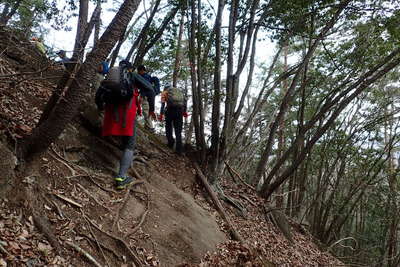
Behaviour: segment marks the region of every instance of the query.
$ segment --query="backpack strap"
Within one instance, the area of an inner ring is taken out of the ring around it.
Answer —
[[[113,108],[114,119],[116,123],[119,123],[119,116],[118,105],[115,105],[114,103]]]
[[[138,101],[139,91],[136,89],[134,89],[134,93],[133,97],[129,100],[129,102],[124,104],[125,110],[124,108],[123,116],[122,127],[125,128],[127,124],[127,114],[128,110],[132,107],[133,101],[136,101],[136,105],[141,108],[140,105],[140,101]]]

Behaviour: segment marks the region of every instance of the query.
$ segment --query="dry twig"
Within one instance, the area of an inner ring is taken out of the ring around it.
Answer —
[[[75,201],[68,198],[64,196],[60,195],[56,193],[53,193],[53,195],[54,195],[60,199],[65,201],[79,208],[80,208],[84,207],[80,204],[76,202]]]

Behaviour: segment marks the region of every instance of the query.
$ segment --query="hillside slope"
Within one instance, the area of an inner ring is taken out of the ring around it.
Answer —
[[[163,138],[139,129],[136,160],[129,173],[137,179],[137,184],[121,192],[114,191],[113,180],[121,151],[117,139],[103,139],[98,136],[93,106],[89,105],[66,129],[49,151],[34,163],[31,175],[21,177],[22,172],[15,171],[16,162],[13,151],[19,139],[28,134],[37,122],[44,104],[50,95],[54,85],[48,78],[61,71],[59,66],[43,67],[43,63],[31,64],[38,61],[48,64],[53,62],[41,57],[27,41],[14,38],[11,42],[0,42],[0,49],[5,52],[0,54],[0,170],[3,174],[0,179],[1,188],[0,213],[0,266],[117,266],[147,265],[156,266],[236,266],[341,266],[340,262],[330,255],[319,250],[309,235],[300,232],[296,224],[292,222],[293,243],[288,242],[276,227],[265,217],[262,200],[242,184],[235,184],[230,181],[223,181],[223,188],[226,194],[240,200],[247,213],[241,214],[225,203],[225,207],[235,226],[246,242],[242,244],[229,240],[226,224],[218,215],[202,186],[198,182],[190,158],[178,157],[163,144]],[[29,192],[34,192],[36,212],[30,214],[26,212],[31,203],[27,203],[30,198],[20,193],[23,187],[30,188]],[[11,35],[0,29],[0,40],[5,40]],[[19,178],[24,182],[17,184],[15,177]],[[18,54],[13,50],[19,46]],[[22,59],[28,56],[29,60]]]

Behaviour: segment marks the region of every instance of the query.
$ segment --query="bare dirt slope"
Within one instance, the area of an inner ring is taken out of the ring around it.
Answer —
[[[0,40],[8,40],[0,44],[0,111],[0,266],[135,266],[275,266],[341,266],[342,263],[316,246],[311,236],[293,221],[289,226],[293,235],[293,242],[289,242],[265,216],[262,200],[251,190],[239,182],[228,179],[222,181],[222,188],[227,195],[236,198],[244,208],[245,213],[240,213],[227,203],[223,204],[236,229],[245,240],[243,244],[229,240],[226,223],[220,218],[203,187],[198,181],[191,161],[186,157],[178,157],[163,144],[162,138],[139,129],[136,158],[130,173],[139,182],[127,190],[114,191],[113,178],[118,167],[120,152],[118,139],[104,139],[99,137],[96,119],[96,112],[91,105],[82,108],[82,113],[68,126],[55,144],[25,172],[16,170],[15,148],[21,138],[30,134],[55,84],[47,79],[51,73],[61,72],[59,66],[44,66],[53,62],[38,55],[29,42],[15,38],[0,28]],[[33,64],[37,56],[41,64]]]

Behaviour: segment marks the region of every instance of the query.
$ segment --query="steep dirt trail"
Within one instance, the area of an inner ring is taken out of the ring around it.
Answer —
[[[221,220],[203,188],[196,180],[195,172],[188,158],[178,157],[162,144],[161,138],[139,130],[137,144],[137,156],[130,174],[137,177],[140,182],[129,190],[115,191],[113,181],[121,152],[116,139],[98,138],[98,115],[92,104],[82,108],[82,112],[45,154],[36,161],[29,175],[23,176],[14,170],[17,163],[15,156],[15,147],[23,136],[29,134],[37,122],[44,104],[48,99],[54,86],[55,74],[63,73],[59,66],[51,65],[47,70],[45,65],[53,62],[34,51],[30,43],[0,29],[0,75],[0,266],[93,266],[95,260],[102,266],[132,266],[133,262],[148,266],[193,266],[344,266],[339,261],[316,246],[312,237],[295,222],[290,221],[290,228],[293,233],[293,243],[289,243],[280,232],[266,217],[263,209],[264,201],[246,187],[232,181],[229,176],[220,182],[225,194],[240,201],[247,214],[240,214],[226,202],[222,204],[246,243],[242,244],[227,239],[225,223]],[[36,212],[35,218],[26,210],[30,204],[26,195],[22,194],[26,188],[34,196]],[[49,243],[47,230],[61,247],[57,252]],[[12,202],[18,194],[21,198],[19,202]]]

